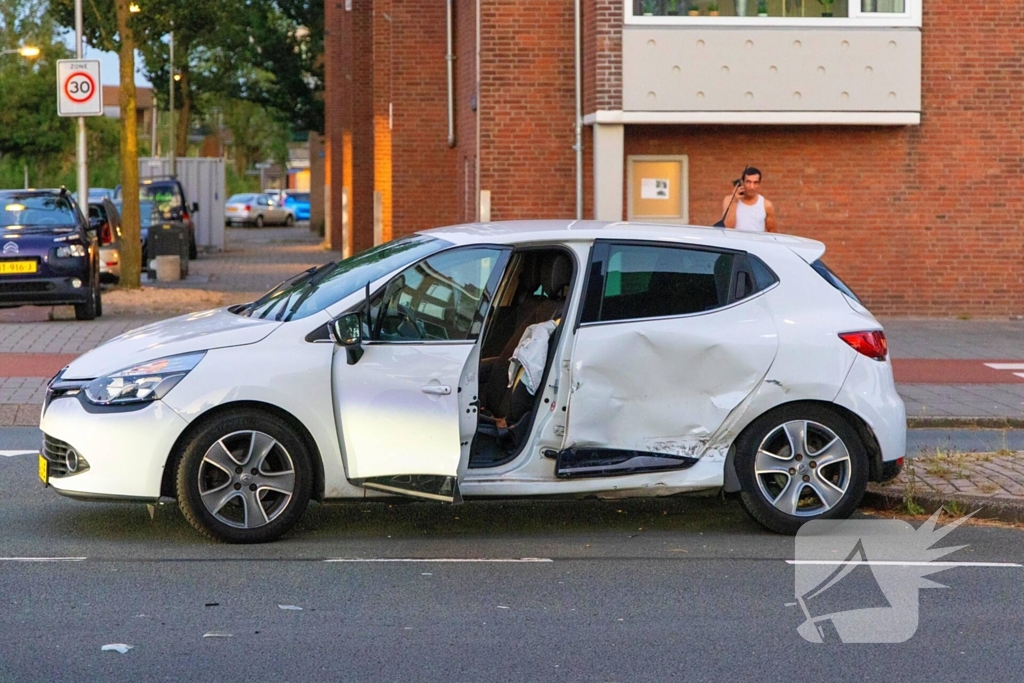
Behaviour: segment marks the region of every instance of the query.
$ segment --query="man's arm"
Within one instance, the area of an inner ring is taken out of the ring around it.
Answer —
[[[765,205],[766,217],[765,226],[767,232],[777,232],[777,222],[775,210],[773,205],[769,200],[765,199]]]
[[[737,208],[739,199],[738,194],[732,198],[732,199],[728,206],[724,221],[726,228],[736,228]]]

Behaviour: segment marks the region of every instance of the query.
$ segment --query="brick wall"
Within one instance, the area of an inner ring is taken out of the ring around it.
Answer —
[[[776,205],[781,231],[823,240],[828,249],[826,260],[878,315],[1003,316],[1024,312],[1024,195],[1016,190],[1024,163],[1024,67],[1019,56],[1024,50],[1024,8],[983,8],[965,15],[950,3],[925,5],[923,36],[922,125],[904,127],[760,126],[633,126],[626,129],[626,154],[689,154],[691,222],[708,225],[720,218],[722,199],[746,162],[764,170],[763,193]]]
[[[573,6],[571,0],[521,0],[517,2],[482,0],[481,90],[480,111],[482,124],[480,150],[481,166],[481,189],[491,191],[491,219],[496,220],[530,217],[575,217],[574,89]]]
[[[621,110],[623,4],[622,0],[582,0],[582,31],[584,87],[583,108],[584,115],[600,110]]]
[[[459,151],[448,146],[447,104],[448,100],[446,61],[447,47],[446,11],[445,2],[416,3],[392,0],[392,50],[391,61],[393,96],[392,162],[393,166],[393,236],[397,237],[424,229],[460,222],[458,185],[456,167]],[[467,95],[456,88],[457,97]]]

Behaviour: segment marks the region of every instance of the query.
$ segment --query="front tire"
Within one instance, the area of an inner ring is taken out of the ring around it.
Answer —
[[[773,411],[759,418],[741,435],[736,444],[735,467],[741,486],[741,502],[751,516],[768,529],[782,534],[795,534],[805,522],[818,519],[846,519],[857,509],[865,493],[868,477],[868,455],[861,438],[849,422],[836,411],[826,406],[811,404],[796,404]]]
[[[308,506],[312,490],[311,457],[304,443],[286,422],[272,414],[257,410],[247,409],[219,415],[206,424],[186,442],[177,473],[177,492],[179,505],[185,517],[198,531],[211,539],[231,543],[260,543],[275,540],[293,527]]]
[[[83,303],[74,305],[75,315],[76,320],[81,321],[92,320],[102,314],[99,279],[97,275],[92,277],[92,282],[87,296],[87,300]]]

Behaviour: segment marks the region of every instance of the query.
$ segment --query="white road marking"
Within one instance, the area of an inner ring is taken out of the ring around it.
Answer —
[[[550,563],[554,560],[547,558],[331,558],[323,561],[333,563]]]
[[[80,562],[86,560],[86,557],[0,557],[0,561],[23,562]]]
[[[858,565],[891,566],[931,566],[954,567],[991,567],[1020,568],[1024,565],[1016,563],[979,562],[951,562],[903,561],[839,560],[786,560],[787,564],[796,565]]]
[[[1024,363],[1021,363],[985,363],[984,365],[995,370],[1024,370]]]
[[[0,450],[0,457],[10,457],[33,454],[34,455],[40,452],[37,450]]]

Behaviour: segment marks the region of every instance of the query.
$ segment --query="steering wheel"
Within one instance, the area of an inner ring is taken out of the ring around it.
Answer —
[[[420,339],[426,338],[424,327],[417,317],[414,311],[409,306],[402,304],[397,305],[398,312],[406,318],[414,327]]]

